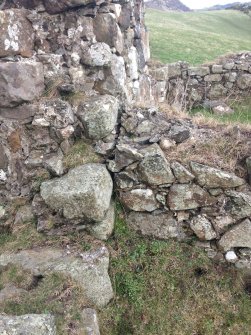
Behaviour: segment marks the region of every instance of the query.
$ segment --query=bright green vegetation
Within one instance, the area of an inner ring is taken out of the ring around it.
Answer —
[[[235,52],[246,50],[251,50],[251,19],[246,15],[238,11],[232,11],[228,10],[224,11],[188,12],[189,13],[173,12],[166,12],[148,9],[146,12],[146,24],[150,33],[150,43],[152,58],[159,60],[165,63],[175,62],[181,60],[186,61],[192,64],[200,64],[214,59],[226,53]]]
[[[214,119],[220,122],[226,123],[251,124],[251,98],[247,99],[246,99],[235,101],[231,103],[228,102],[230,107],[235,111],[235,113],[227,115],[221,115],[213,114],[210,110],[199,107],[193,109],[191,112],[192,115],[202,115],[208,118]]]
[[[101,334],[118,335],[184,335],[191,334],[212,335],[219,334],[223,335],[250,334],[251,324],[251,302],[250,298],[243,288],[243,283],[239,274],[233,269],[228,268],[222,264],[215,264],[199,249],[186,243],[158,241],[141,237],[131,230],[125,225],[122,212],[118,216],[114,237],[110,240],[111,258],[110,273],[116,295],[115,300],[99,314]]]

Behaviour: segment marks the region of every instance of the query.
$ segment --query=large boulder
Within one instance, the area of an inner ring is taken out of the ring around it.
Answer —
[[[26,19],[27,11],[24,10],[12,9],[10,10],[0,11],[0,57],[12,56],[16,55],[20,55],[24,57],[31,57],[33,53],[34,41],[34,34],[32,26],[30,22]]]
[[[236,176],[235,174],[226,172],[212,167],[194,162],[191,162],[190,164],[192,171],[196,177],[196,179],[199,185],[204,187],[211,188],[234,188],[242,185],[245,184],[245,180]]]
[[[144,157],[139,165],[138,170],[140,179],[148,184],[153,185],[169,184],[174,182],[175,180],[174,176],[171,170],[169,162],[166,159],[163,152],[157,144],[153,144],[142,151]]]
[[[0,255],[0,266],[6,266],[9,264],[17,265],[37,276],[45,276],[51,273],[60,273],[74,280],[83,288],[84,298],[92,305],[103,307],[113,298],[113,292],[111,282],[108,274],[109,260],[109,251],[104,247],[100,247],[96,249],[86,252],[74,254],[72,253],[68,254],[66,250],[53,248],[41,248],[30,250],[24,250],[17,253],[8,253]],[[30,335],[40,334],[34,331],[35,332],[26,333]],[[41,333],[44,335],[49,333]],[[20,334],[26,334],[25,332]],[[10,333],[11,335],[16,333]]]
[[[230,229],[230,230],[223,235],[219,242],[219,246],[225,251],[227,251],[233,248],[238,247],[247,248],[251,248],[251,221],[248,219],[244,220],[244,221]]]
[[[110,134],[113,130],[115,126],[117,121],[119,104],[116,98],[110,95],[105,95],[101,96],[95,96],[88,99],[79,105],[78,112],[78,116],[84,127],[85,134],[88,138],[98,140],[103,138]]]
[[[68,219],[81,219],[81,218],[97,222],[102,221],[109,207],[111,199],[113,184],[111,177],[104,164],[87,164],[85,165],[79,166],[71,170],[65,175],[63,177],[43,182],[41,186],[41,195],[46,204],[52,209],[58,211],[62,211],[64,217]]]
[[[193,184],[174,184],[170,189],[168,196],[168,204],[171,210],[182,210],[193,209],[206,206],[212,205],[215,201],[206,191],[197,185]]]
[[[21,61],[19,62],[8,62],[0,63],[0,107],[13,107],[20,104],[24,102],[29,102],[39,97],[42,93],[44,89],[44,80],[43,65],[38,62],[29,62]]]
[[[16,316],[0,315],[0,334],[5,335],[29,335],[33,334],[40,335],[57,335],[56,329],[55,320],[53,316],[49,314],[28,314],[26,315]]]

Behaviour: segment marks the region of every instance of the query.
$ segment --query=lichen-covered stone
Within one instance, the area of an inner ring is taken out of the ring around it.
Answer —
[[[173,218],[172,214],[168,213],[164,213],[153,215],[155,214],[147,213],[131,212],[126,219],[129,226],[136,230],[141,232],[142,235],[150,236],[162,239],[167,239],[174,238],[180,240],[184,239],[185,235],[180,224]]]
[[[245,180],[236,176],[235,174],[226,172],[212,167],[194,162],[191,162],[190,164],[192,171],[196,177],[196,179],[199,184],[200,185],[204,187],[211,188],[234,188],[243,185],[245,182]]]
[[[211,240],[216,238],[217,236],[216,232],[215,232],[211,223],[208,219],[204,216],[199,215],[191,220],[190,225],[191,229],[192,229],[199,239],[204,240]]]
[[[41,63],[37,62],[29,62],[22,61],[18,62],[0,62],[0,107],[13,107],[17,105],[25,102],[29,102],[39,97],[42,93],[44,89],[44,80],[43,67]]]
[[[56,329],[55,320],[53,316],[49,314],[28,314],[26,315],[16,316],[0,315],[0,333],[3,335],[29,335],[33,334],[40,335],[57,335]]]
[[[83,252],[80,256],[73,253],[69,254],[63,249],[49,248],[41,248],[30,250],[24,250],[17,253],[8,253],[0,255],[0,266],[7,266],[8,264],[12,264],[20,266],[25,270],[31,271],[36,276],[40,275],[45,276],[51,273],[61,273],[66,276],[70,276],[74,280],[83,288],[84,297],[89,303],[99,307],[104,307],[113,298],[113,292],[111,282],[108,274],[109,260],[109,252],[105,247],[101,247],[87,252]],[[27,333],[27,335],[34,334],[40,334],[35,332]]]
[[[228,198],[225,204],[225,211],[236,219],[241,219],[246,218],[251,216],[251,197],[249,194],[241,192],[233,191],[227,191],[225,192]]]
[[[48,13],[53,14],[60,13],[72,8],[77,7],[84,6],[94,3],[94,1],[92,0],[59,0],[61,1],[55,0],[44,0],[43,2],[46,9]],[[105,1],[99,0],[95,3],[100,4]]]
[[[99,140],[105,137],[110,134],[113,130],[116,124],[118,115],[118,100],[114,97],[110,95],[105,95],[101,96],[95,96],[88,99],[79,105],[78,112],[78,116],[83,125],[86,136],[91,139]]]
[[[19,55],[23,57],[31,57],[33,53],[34,43],[34,34],[33,29],[31,24],[26,17],[28,13],[24,10],[12,9],[10,10],[0,11],[0,57]]]
[[[101,222],[99,222],[89,225],[88,230],[92,236],[93,235],[96,238],[102,240],[106,240],[112,235],[114,227],[115,221],[115,205],[113,201],[112,201],[106,214],[104,218]]]
[[[180,210],[193,209],[206,206],[212,205],[215,201],[206,191],[197,185],[193,184],[174,184],[170,189],[168,196],[168,204],[171,210]]]
[[[237,80],[237,84],[239,88],[243,90],[247,89],[251,87],[251,74],[242,74]]]
[[[155,198],[153,191],[150,189],[136,189],[126,192],[121,192],[120,195],[120,199],[125,206],[130,209],[136,211],[146,211],[151,212],[155,210],[159,207],[158,203]]]
[[[251,222],[248,218],[242,222],[236,225],[228,231],[223,235],[219,242],[219,247],[223,249],[225,251],[231,250],[232,248],[239,247],[243,247],[251,248]]]
[[[87,164],[75,168],[71,170],[67,174],[62,177],[53,179],[42,183],[41,188],[41,195],[45,202],[51,209],[62,212],[64,217],[70,219],[79,219],[83,218],[99,222],[103,219],[110,205],[112,191],[113,185],[111,177],[106,168],[105,165],[99,164]]]
[[[109,66],[111,65],[112,55],[110,47],[105,43],[97,42],[99,43],[95,43],[90,46],[86,46],[83,51],[81,58],[82,63],[89,66],[98,66],[100,67],[105,66]]]
[[[161,149],[157,144],[153,144],[141,152],[145,156],[139,165],[138,170],[141,180],[151,185],[155,185],[168,184],[174,182],[175,179],[171,170],[170,165],[166,159]]]
[[[188,183],[194,179],[195,178],[193,174],[182,165],[178,162],[172,162],[171,165],[171,167],[173,171],[175,176],[179,183]]]

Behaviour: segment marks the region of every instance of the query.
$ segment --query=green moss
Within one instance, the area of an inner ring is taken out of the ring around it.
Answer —
[[[77,166],[80,165],[88,163],[96,163],[101,162],[101,157],[96,154],[92,145],[83,140],[78,140],[72,147],[69,152],[64,158],[64,161],[63,161],[65,168],[69,169]]]

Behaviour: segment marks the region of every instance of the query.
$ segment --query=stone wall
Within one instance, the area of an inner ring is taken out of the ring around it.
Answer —
[[[250,87],[250,53],[240,54],[221,61],[217,64],[193,68],[184,63],[171,64],[150,70],[150,77],[146,64],[149,57],[148,36],[144,25],[142,1],[125,2],[93,1],[11,0],[2,3],[0,34],[0,211],[1,229],[35,217],[38,231],[50,234],[65,234],[78,230],[85,230],[101,240],[105,240],[112,234],[114,222],[114,203],[112,198],[115,193],[128,211],[128,223],[145,234],[160,238],[188,239],[194,236],[208,244],[209,252],[235,252],[235,260],[243,261],[242,252],[251,247],[250,198],[250,187],[247,181],[250,174],[250,142],[247,134],[242,144],[246,149],[241,158],[245,172],[242,176],[218,168],[215,163],[204,164],[199,161],[183,162],[182,156],[177,159],[168,156],[169,149],[179,150],[181,144],[196,137],[199,142],[206,133],[205,141],[216,134],[200,129],[189,120],[174,120],[155,109],[131,109],[134,103],[154,103],[154,95],[161,102],[167,97],[170,103],[189,104],[228,95],[233,91],[237,94],[247,93]],[[71,149],[80,138],[84,147],[78,159],[73,155],[71,164],[67,164],[66,159],[72,153]],[[9,207],[19,198],[25,199],[28,207],[20,208],[14,216]],[[250,258],[246,261],[251,268]]]
[[[171,104],[180,105],[184,108],[196,105],[201,104],[207,100],[213,100],[240,97],[249,95],[251,90],[251,52],[245,52],[222,57],[217,61],[208,65],[204,65],[195,67],[191,67],[188,63],[180,62],[165,65],[151,66],[150,73],[154,79],[152,84],[155,97],[158,102],[162,102],[166,100]]]
[[[30,197],[34,196],[32,184],[38,180],[54,175],[60,175],[65,172],[59,162],[61,157],[66,154],[76,138],[83,137],[98,140],[102,138],[104,142],[112,142],[115,136],[113,131],[117,122],[117,117],[126,104],[138,100],[144,87],[145,80],[149,81],[145,73],[147,69],[146,62],[149,57],[148,35],[144,25],[142,1],[90,1],[14,0],[2,2],[0,16],[0,184],[1,201],[18,196],[26,196]],[[93,125],[98,118],[100,130],[93,129]],[[95,115],[90,111],[86,114],[85,109],[93,105]]]

